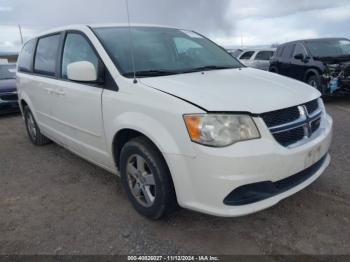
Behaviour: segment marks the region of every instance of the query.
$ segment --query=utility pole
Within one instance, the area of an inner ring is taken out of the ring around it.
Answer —
[[[22,30],[20,24],[18,24],[19,32],[21,40],[21,44],[23,45],[23,39]]]

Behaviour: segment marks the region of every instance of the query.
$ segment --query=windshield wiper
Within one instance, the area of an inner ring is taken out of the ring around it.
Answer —
[[[178,74],[179,72],[167,70],[145,70],[141,71],[136,71],[136,75],[137,77],[150,76],[160,76],[171,75]],[[127,77],[131,77],[135,74],[133,72],[130,72],[122,74]]]
[[[222,66],[210,65],[206,65],[208,66],[204,66],[191,69],[184,71],[183,72],[185,73],[194,72],[207,71],[212,70],[229,69],[237,68],[238,67],[230,66]]]

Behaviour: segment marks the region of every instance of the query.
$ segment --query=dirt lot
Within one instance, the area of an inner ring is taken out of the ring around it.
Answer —
[[[350,167],[349,163],[350,145],[350,99],[335,99],[327,103],[328,110],[335,120],[334,141],[331,149],[332,163],[325,173],[311,186],[268,210],[245,217],[235,218],[218,218],[185,210],[181,210],[166,220],[154,222],[139,216],[130,205],[121,187],[119,179],[83,160],[64,149],[54,144],[43,147],[34,147],[27,138],[22,120],[19,115],[0,117],[0,254],[177,254],[350,254]]]

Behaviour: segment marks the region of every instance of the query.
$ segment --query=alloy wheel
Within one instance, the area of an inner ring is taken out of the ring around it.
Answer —
[[[27,115],[27,119],[26,124],[30,135],[33,140],[37,139],[36,138],[37,132],[35,122],[33,117],[30,111],[29,113],[28,111]]]
[[[153,175],[149,166],[144,158],[141,155],[135,154],[129,157],[127,164],[127,178],[129,187],[133,196],[142,206],[146,207],[150,207],[154,203],[156,196],[156,185],[154,175]]]

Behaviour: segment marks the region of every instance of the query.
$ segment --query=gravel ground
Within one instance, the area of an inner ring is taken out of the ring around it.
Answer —
[[[43,147],[35,147],[29,141],[26,135],[22,118],[18,115],[4,116],[0,117],[0,254],[190,254],[346,254],[350,254],[350,167],[349,163],[350,141],[350,99],[333,99],[327,102],[327,107],[335,122],[334,139],[331,150],[332,160],[331,165],[323,175],[309,187],[275,206],[259,213],[239,218],[218,218],[197,213],[182,209],[167,219],[160,221],[151,221],[142,217],[135,212],[128,201],[118,178],[70,153],[61,147],[53,144]]]

